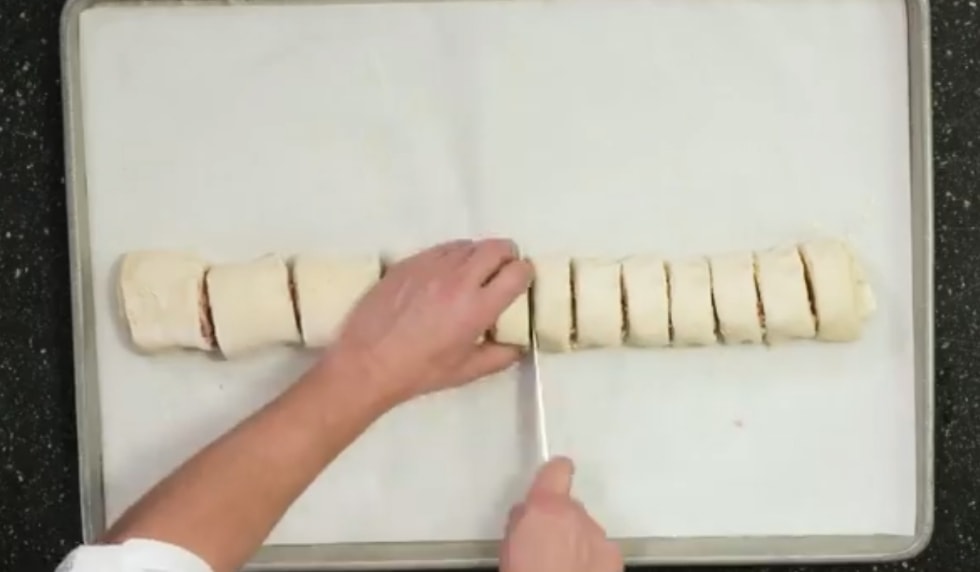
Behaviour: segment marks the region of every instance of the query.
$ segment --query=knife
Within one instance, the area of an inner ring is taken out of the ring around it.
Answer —
[[[533,423],[538,459],[542,464],[547,462],[550,458],[550,451],[547,432],[547,428],[542,381],[540,374],[539,359],[539,351],[534,318],[533,296],[529,296],[530,309],[529,314],[529,338],[530,342],[526,358],[529,362],[527,367],[528,373],[526,383],[532,384],[533,394]]]

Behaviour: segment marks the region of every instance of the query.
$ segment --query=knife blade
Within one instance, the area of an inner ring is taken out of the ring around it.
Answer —
[[[529,348],[525,359],[529,360],[528,373],[529,381],[532,385],[533,395],[533,419],[535,443],[538,455],[538,459],[542,464],[547,462],[550,458],[550,451],[547,430],[543,385],[540,373],[539,356],[539,351],[534,318],[533,295],[530,300],[529,325]]]

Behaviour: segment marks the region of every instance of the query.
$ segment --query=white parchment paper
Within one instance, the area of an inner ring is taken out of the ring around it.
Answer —
[[[311,357],[283,348],[230,364],[191,354],[148,359],[129,351],[114,305],[114,265],[124,251],[149,247],[188,248],[220,261],[268,252],[410,250],[456,236],[510,235],[528,252],[618,256],[650,250],[674,256],[764,247],[828,232],[849,237],[868,264],[880,307],[863,340],[851,345],[794,344],[773,348],[590,352],[541,360],[553,448],[578,461],[577,493],[615,537],[913,533],[915,499],[907,79],[904,4],[898,0],[637,0],[488,2],[484,1],[317,6],[109,7],[82,14],[83,105],[102,408],[106,506],[110,520],[187,456],[282,389]],[[471,387],[410,404],[383,419],[316,481],[275,530],[270,544],[499,538],[504,516],[528,477],[515,374],[510,372]]]

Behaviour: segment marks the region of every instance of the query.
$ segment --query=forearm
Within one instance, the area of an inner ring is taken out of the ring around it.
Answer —
[[[329,463],[335,458],[383,412],[384,408],[358,389],[365,386],[355,372],[342,370],[342,365],[328,358],[275,400],[196,455],[134,505],[106,534],[104,541],[116,542],[131,538],[151,538],[183,546],[202,557],[218,572],[230,572],[239,568],[259,546],[290,505]]]

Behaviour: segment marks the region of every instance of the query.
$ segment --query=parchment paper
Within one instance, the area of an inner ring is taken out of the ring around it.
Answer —
[[[148,359],[131,352],[116,315],[114,264],[126,250],[151,247],[190,248],[217,261],[256,256],[268,251],[409,251],[454,236],[510,235],[528,252],[620,256],[649,250],[675,256],[765,247],[827,233],[848,236],[869,266],[880,307],[861,342],[850,345],[794,344],[771,348],[593,352],[541,359],[553,449],[578,461],[576,492],[615,537],[912,533],[915,515],[908,112],[904,5],[898,0],[610,0],[558,2],[450,2],[348,5],[94,8],[82,15],[84,120],[102,408],[106,505],[110,520],[182,460],[284,387],[311,357],[285,348],[229,364],[190,354]],[[510,372],[471,387],[404,406],[379,422],[312,486],[275,530],[269,543],[498,539],[509,506],[528,478],[515,374]]]

